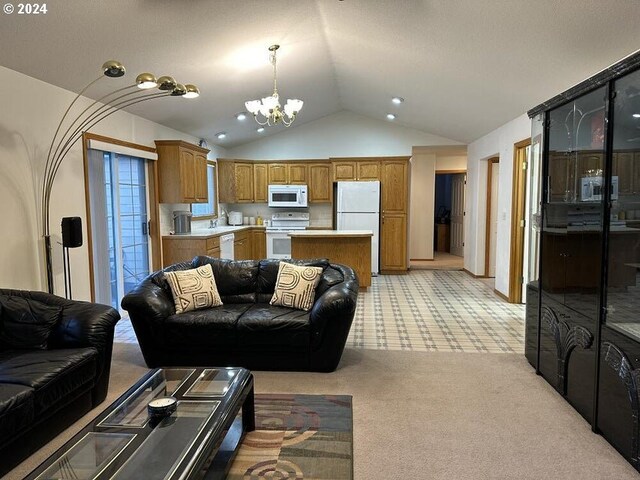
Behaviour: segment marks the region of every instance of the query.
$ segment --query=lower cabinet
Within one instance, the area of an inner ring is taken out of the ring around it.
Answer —
[[[163,237],[162,241],[163,255],[163,266],[165,267],[175,263],[191,261],[195,257],[201,255],[206,255],[219,258],[220,254],[219,236],[205,237],[195,237],[174,235]]]
[[[530,364],[535,368],[537,367],[538,357],[537,349],[538,347],[538,322],[539,300],[539,292],[538,281],[528,283],[526,290],[525,331],[525,356]]]
[[[599,379],[597,429],[620,453],[638,469],[640,469],[639,454],[640,432],[640,392],[640,345],[636,342],[612,329],[605,324],[602,328],[601,340],[600,374]]]
[[[266,231],[263,229],[255,229],[251,231],[252,259],[258,260],[265,259],[267,255],[266,250]]]
[[[594,413],[594,393],[596,373],[596,360],[595,333],[596,319],[584,316],[551,299],[543,292],[541,302],[539,368],[540,373],[587,421],[592,422]]]
[[[245,230],[246,231],[234,232],[234,260],[247,260],[252,258],[252,250],[250,242],[249,231]]]

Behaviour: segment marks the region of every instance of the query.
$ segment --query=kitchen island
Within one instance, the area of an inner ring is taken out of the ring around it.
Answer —
[[[359,279],[360,287],[364,290],[371,285],[371,243],[373,232],[365,230],[320,230],[315,229],[292,232],[288,234],[291,238],[291,255],[292,259],[326,258],[333,263],[338,263],[350,266],[356,273]]]

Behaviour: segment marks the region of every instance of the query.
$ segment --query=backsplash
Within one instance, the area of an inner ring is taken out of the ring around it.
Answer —
[[[241,211],[243,216],[252,217],[262,216],[265,219],[270,219],[272,214],[288,210],[286,209],[268,207],[267,204],[219,204],[219,212],[237,211]],[[331,204],[314,204],[305,209],[290,209],[309,212],[310,218],[310,225],[313,227],[324,227],[331,228],[333,219],[333,212]],[[161,235],[168,235],[173,229],[173,211],[190,211],[190,204],[160,204],[160,229]],[[192,231],[209,227],[210,220],[198,220],[194,218],[192,222]]]
[[[220,212],[238,211],[242,212],[243,216],[252,217],[262,216],[265,219],[270,219],[273,213],[285,211],[303,211],[309,213],[311,226],[321,226],[330,228],[332,224],[333,211],[331,204],[314,204],[305,209],[270,208],[265,204],[220,204],[219,207]]]

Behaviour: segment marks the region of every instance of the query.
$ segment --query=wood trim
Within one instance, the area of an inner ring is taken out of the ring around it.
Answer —
[[[509,297],[505,295],[501,292],[496,289],[494,289],[494,292],[497,296],[510,303],[514,303],[509,301]]]
[[[83,147],[82,148],[83,158],[85,201],[86,219],[85,223],[87,244],[89,265],[89,278],[91,302],[95,302],[95,295],[94,274],[92,237],[91,226],[91,220],[90,197],[88,185],[89,185],[88,159],[87,142],[90,134],[86,133],[83,133],[82,140]]]
[[[376,156],[374,157],[330,157],[329,160],[330,162],[339,161],[347,161],[351,162],[366,161],[409,161],[411,158],[411,156]]]
[[[94,140],[112,144],[131,148],[148,152],[153,153],[157,153],[155,148],[133,143],[117,139],[88,132],[87,132],[82,135],[86,146],[86,140]]]
[[[148,192],[150,207],[151,205],[149,218],[150,222],[150,231],[152,250],[151,263],[152,271],[156,271],[162,268],[162,260],[163,256],[162,245],[160,230],[159,193],[158,169],[156,162],[147,162],[149,170],[149,181],[150,183]]]
[[[414,258],[413,258],[410,258],[410,261],[433,261],[436,260],[432,258],[430,259]]]
[[[441,174],[466,174],[468,170],[464,169],[453,169],[451,170],[435,170],[435,173],[436,175]]]
[[[84,171],[85,191],[86,223],[89,271],[90,279],[91,301],[95,302],[94,264],[93,259],[93,247],[92,242],[90,202],[87,140],[94,140],[135,149],[152,153],[156,153],[156,149],[151,147],[121,140],[88,132],[84,132],[82,138],[83,164]],[[162,250],[160,232],[160,227],[158,180],[157,165],[155,161],[148,159],[149,177],[150,183],[148,191],[150,205],[149,220],[151,220],[151,239],[152,249],[150,261],[153,270],[158,270],[162,264]]]
[[[486,203],[485,228],[485,256],[484,277],[489,279],[490,263],[491,230],[491,201],[492,179],[493,163],[499,163],[499,157],[491,157],[488,161],[487,188]]]
[[[509,274],[509,290],[508,301],[511,303],[522,303],[522,282],[524,254],[524,231],[525,227],[521,226],[525,218],[526,172],[523,168],[526,161],[526,147],[531,145],[531,139],[529,138],[514,144],[513,173],[512,192],[510,251]]]

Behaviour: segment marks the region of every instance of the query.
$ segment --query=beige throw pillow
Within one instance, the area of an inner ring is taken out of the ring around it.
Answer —
[[[165,276],[170,286],[174,300],[176,313],[180,313],[222,305],[213,274],[210,263],[194,269],[170,272],[166,272]]]
[[[303,266],[298,266],[284,262],[280,262],[274,293],[272,298],[269,304],[309,311],[313,305],[315,294],[315,289],[321,278],[323,270],[321,267]]]

